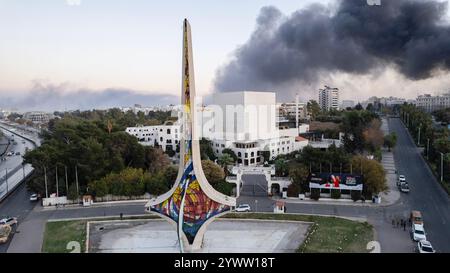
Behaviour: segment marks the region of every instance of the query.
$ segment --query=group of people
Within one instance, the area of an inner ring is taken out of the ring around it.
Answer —
[[[394,219],[393,217],[392,222],[392,226],[395,228],[403,228],[404,231],[406,231],[406,229],[407,221],[403,219]]]

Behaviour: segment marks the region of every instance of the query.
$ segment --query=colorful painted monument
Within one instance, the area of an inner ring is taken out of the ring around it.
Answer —
[[[169,220],[177,226],[181,251],[187,243],[186,249],[194,250],[200,248],[202,243],[204,233],[208,224],[216,217],[231,210],[236,204],[236,199],[225,195],[215,190],[208,182],[204,174],[201,163],[199,139],[195,125],[197,112],[195,108],[195,90],[191,35],[191,29],[187,19],[184,20],[183,35],[182,98],[183,111],[181,123],[180,160],[180,164],[177,179],[173,187],[169,192],[149,201],[146,205],[146,211],[155,213]]]

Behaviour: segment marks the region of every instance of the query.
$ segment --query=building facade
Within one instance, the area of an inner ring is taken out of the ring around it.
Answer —
[[[335,110],[339,110],[339,89],[337,88],[333,88],[325,85],[323,89],[319,89],[319,104],[320,108],[324,111]]]
[[[26,112],[23,116],[24,120],[28,120],[36,124],[43,124],[48,123],[50,119],[54,118],[54,115],[50,113],[36,111],[32,112]]]
[[[426,94],[418,96],[415,102],[416,107],[423,109],[424,111],[431,112],[442,109],[449,108],[450,106],[450,92],[445,94],[441,95],[434,96],[429,94]]]
[[[126,132],[131,135],[135,136],[142,145],[155,146],[161,147],[163,151],[171,150],[176,151],[179,144],[180,138],[180,125],[177,123],[167,122],[163,125],[149,126],[144,126],[130,127],[126,128]]]

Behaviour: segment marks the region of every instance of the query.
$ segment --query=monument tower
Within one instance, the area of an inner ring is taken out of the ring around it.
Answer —
[[[200,152],[199,137],[195,126],[197,118],[197,114],[195,102],[195,89],[191,34],[191,29],[188,21],[185,18],[183,28],[182,83],[182,93],[181,100],[182,106],[180,152],[180,162],[178,174],[176,181],[170,191],[149,201],[146,205],[146,211],[156,213],[177,226],[178,235],[181,251],[199,249],[202,244],[203,238],[207,225],[216,217],[231,210],[232,207],[236,206],[236,199],[225,195],[215,190],[208,182],[202,169]]]

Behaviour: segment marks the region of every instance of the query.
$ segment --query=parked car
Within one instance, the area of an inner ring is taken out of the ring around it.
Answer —
[[[405,183],[401,183],[400,187],[400,191],[404,193],[409,193],[410,190],[409,187],[408,183],[404,182]]]
[[[417,211],[413,210],[410,215],[410,222],[417,225],[423,225],[423,219],[420,211]]]
[[[416,224],[412,224],[412,237],[414,241],[417,241],[426,240],[426,233],[424,229],[423,225]]]
[[[247,204],[243,204],[239,205],[238,207],[236,207],[235,211],[238,212],[250,212],[251,210],[250,206]]]
[[[30,197],[30,201],[37,201],[38,199],[38,195],[36,194],[32,194]]]
[[[15,155],[20,155],[21,153],[20,152],[16,152]]]
[[[406,179],[404,175],[399,175],[398,181],[401,182],[406,182]]]
[[[430,242],[425,240],[422,240],[417,243],[417,249],[419,253],[435,253],[435,251],[432,246]]]
[[[17,224],[17,218],[13,217],[6,217],[0,220],[0,225],[5,225],[12,226]]]

